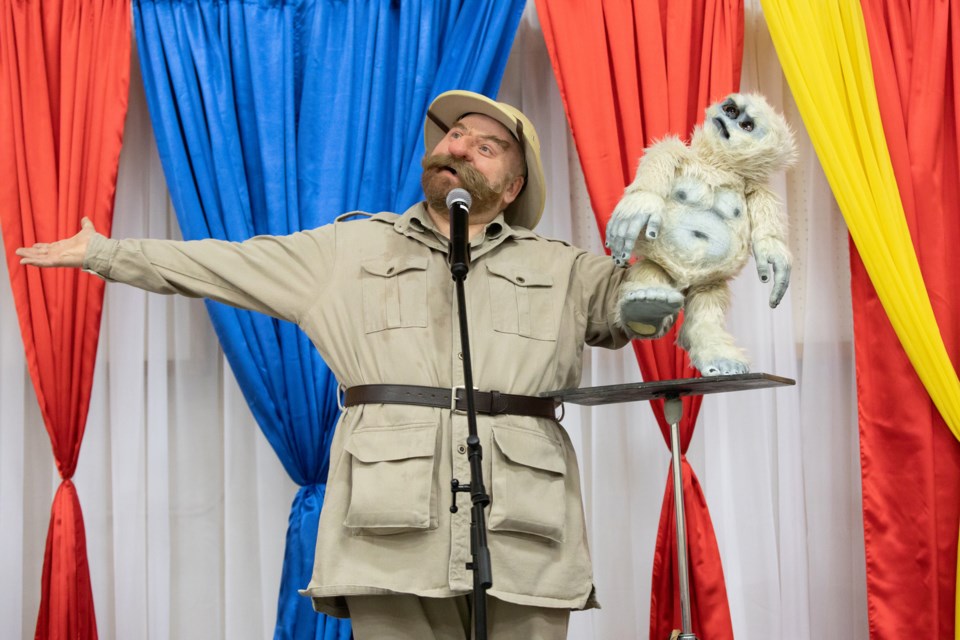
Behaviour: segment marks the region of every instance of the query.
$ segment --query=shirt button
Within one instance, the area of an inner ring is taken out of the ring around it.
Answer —
[[[466,453],[466,447],[462,444],[457,447],[457,449],[458,453],[462,454]]]
[[[463,360],[463,354],[462,352],[458,352],[457,357],[461,360]]]

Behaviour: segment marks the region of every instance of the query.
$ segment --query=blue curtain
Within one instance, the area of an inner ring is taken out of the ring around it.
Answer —
[[[134,21],[149,110],[175,210],[185,239],[216,238],[239,241],[258,234],[285,234],[331,222],[338,214],[356,209],[401,211],[422,197],[419,184],[423,118],[430,100],[442,91],[460,87],[495,96],[525,2],[477,0],[133,0]],[[314,614],[309,601],[295,593],[310,581],[319,512],[323,503],[329,448],[337,415],[334,377],[303,333],[294,325],[208,301],[208,311],[229,362],[257,422],[299,490],[290,512],[275,638],[345,638],[350,636],[349,623]]]

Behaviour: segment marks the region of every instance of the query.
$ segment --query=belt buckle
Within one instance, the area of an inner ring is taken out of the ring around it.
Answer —
[[[450,405],[450,409],[452,413],[464,414],[468,413],[466,409],[458,409],[457,404],[458,398],[457,394],[458,390],[466,390],[465,384],[458,386],[451,387]],[[478,391],[478,387],[473,387],[474,392]],[[466,402],[466,397],[464,394],[464,402]]]

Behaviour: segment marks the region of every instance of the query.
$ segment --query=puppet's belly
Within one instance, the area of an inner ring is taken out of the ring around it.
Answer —
[[[732,230],[718,215],[710,211],[697,211],[688,209],[669,218],[669,223],[665,224],[659,239],[658,253],[678,263],[690,265],[709,266],[719,265],[728,259],[734,251],[734,239]]]

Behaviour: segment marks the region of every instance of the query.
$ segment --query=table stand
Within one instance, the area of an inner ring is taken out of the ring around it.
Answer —
[[[664,416],[669,425],[672,457],[672,479],[675,500],[678,570],[681,605],[681,632],[677,640],[697,640],[693,630],[690,604],[688,562],[687,553],[679,427],[682,416],[682,404],[681,397],[796,384],[794,380],[763,373],[749,373],[685,379],[590,387],[547,392],[539,395],[570,403],[590,406],[615,403],[659,399],[664,399]]]

